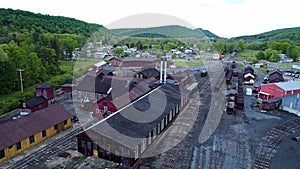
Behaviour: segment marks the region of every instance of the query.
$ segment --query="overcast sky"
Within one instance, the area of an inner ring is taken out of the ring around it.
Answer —
[[[206,29],[219,36],[229,38],[244,35],[251,35],[281,28],[297,27],[300,26],[299,13],[299,6],[297,0],[212,0],[104,0],[84,0],[82,1],[76,0],[6,0],[0,0],[0,8],[6,8],[19,9],[38,13],[71,17],[91,23],[97,23],[109,27],[130,27],[127,25],[136,26],[132,23],[125,25],[126,20],[120,24],[116,24],[116,21],[129,16],[148,13],[162,14],[169,15],[165,19],[157,20],[151,20],[151,24],[147,19],[137,20],[137,22],[146,22],[151,25],[156,26],[162,24],[173,24],[172,16],[181,20],[177,24],[189,27],[194,27]]]

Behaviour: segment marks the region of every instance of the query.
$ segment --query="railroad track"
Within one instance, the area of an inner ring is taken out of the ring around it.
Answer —
[[[75,143],[76,146],[77,142],[76,135],[77,135],[83,132],[85,128],[90,126],[94,124],[95,120],[92,121],[84,125],[79,127],[62,137],[54,141],[42,148],[31,154],[20,160],[16,162],[11,166],[10,165],[9,169],[22,169],[27,168],[50,156],[54,155],[58,155],[58,154],[70,149]]]
[[[288,136],[294,132],[298,130],[300,130],[300,118],[296,118],[292,120],[282,124],[274,128],[268,132],[266,136],[262,138],[261,142],[259,144],[260,146],[254,162],[253,168],[256,169],[269,169],[271,160],[274,156],[278,149],[281,142]]]
[[[181,143],[180,143],[167,152],[163,155],[163,162],[160,167],[160,168],[165,169],[177,169],[190,168],[190,162],[192,158],[193,154],[193,149],[194,145],[198,143],[198,137],[199,133],[196,131],[200,130],[201,126],[200,124],[204,122],[206,117],[207,116],[200,115],[195,122],[194,126],[198,126],[197,127],[193,127],[188,134]],[[200,101],[202,102],[204,98],[202,97],[208,97],[207,94],[207,89],[208,91],[211,86],[210,87],[210,82],[211,81],[207,80],[205,82],[199,83],[199,91]],[[197,101],[198,102],[199,101],[191,98],[191,102],[189,107],[184,111],[186,112],[191,108],[196,107],[198,108],[197,104],[193,103],[193,102]],[[189,118],[187,113],[185,117],[185,118]],[[207,105],[202,105],[205,106]]]

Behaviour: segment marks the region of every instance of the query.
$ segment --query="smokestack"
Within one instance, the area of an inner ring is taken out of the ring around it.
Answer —
[[[166,83],[167,79],[167,59],[165,57],[165,61],[164,65],[165,63],[164,67],[165,65],[164,70],[164,83]]]
[[[163,76],[162,78],[163,74],[163,59],[161,58],[160,72],[160,83],[164,82],[163,81]]]

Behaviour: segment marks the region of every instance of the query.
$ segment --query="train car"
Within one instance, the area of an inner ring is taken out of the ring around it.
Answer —
[[[234,107],[235,109],[236,95],[233,93],[231,93],[228,95],[227,102],[226,110],[228,114],[233,114],[235,112]]]
[[[226,84],[230,84],[232,78],[233,70],[232,69],[228,69],[226,76]]]

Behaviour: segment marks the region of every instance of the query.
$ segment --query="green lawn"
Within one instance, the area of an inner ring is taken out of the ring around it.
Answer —
[[[240,64],[238,64],[238,68],[241,70],[245,69],[244,68],[244,65]]]
[[[76,77],[81,75],[86,71],[94,64],[100,61],[93,60],[89,60],[85,61],[78,60],[76,61],[61,61],[59,62],[59,66],[61,70],[66,72],[67,73],[72,74]]]
[[[288,68],[292,68],[292,64],[286,63],[278,63],[279,66]]]
[[[201,61],[192,62],[190,61],[176,61],[178,62],[173,62],[176,67],[187,67],[196,66],[203,65],[203,62]]]
[[[268,73],[269,72],[265,69],[261,69],[260,67],[259,71],[264,74],[267,75]]]
[[[245,49],[244,51],[237,53],[237,55],[235,57],[236,59],[242,61],[246,60],[248,61],[252,59],[250,58],[254,58],[257,53],[261,51],[257,50],[253,50]]]

